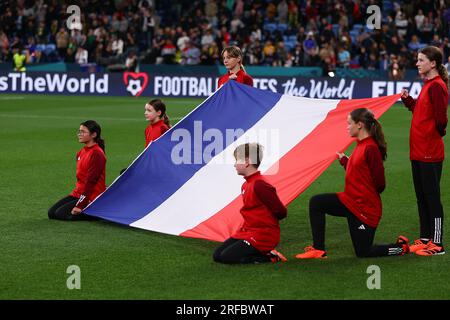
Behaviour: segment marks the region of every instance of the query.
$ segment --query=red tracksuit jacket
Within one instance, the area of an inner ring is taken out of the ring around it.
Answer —
[[[449,96],[447,86],[439,75],[429,80],[424,80],[424,85],[416,101],[410,96],[402,101],[413,113],[410,131],[410,160],[426,162],[440,162],[444,160],[444,145],[442,137],[446,134],[446,128],[448,120],[447,113]]]
[[[153,124],[150,124],[146,127],[145,132],[145,138],[146,142],[145,146],[147,147],[150,142],[155,140],[158,138],[170,128],[164,123],[164,119],[159,121]]]
[[[266,181],[259,171],[245,178],[246,182],[242,185],[241,192],[243,200],[243,206],[240,211],[244,219],[242,227],[231,237],[237,239],[247,240],[254,247],[264,253],[273,250],[278,244],[280,240],[280,233],[279,220],[283,219],[287,214],[287,209],[281,202],[274,187]]]
[[[70,195],[80,199],[76,206],[82,210],[89,202],[93,200],[106,189],[105,180],[106,157],[103,151],[98,144],[96,144],[90,147],[85,146],[77,153],[76,175],[77,179],[76,186]]]
[[[371,136],[359,141],[350,158],[345,157],[341,159],[341,164],[346,168],[345,185],[344,192],[337,193],[339,200],[362,222],[372,227],[376,228],[382,216],[382,206],[380,194],[385,188],[385,181],[384,168],[381,154],[375,141]]]
[[[253,79],[241,69],[236,73],[237,77],[234,81],[245,84],[251,86],[253,86]],[[232,74],[230,72],[226,72],[228,73],[224,75],[219,78],[218,83],[218,88],[219,88],[229,80],[229,76]]]

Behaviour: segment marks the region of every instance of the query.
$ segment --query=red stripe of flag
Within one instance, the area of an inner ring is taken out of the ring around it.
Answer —
[[[312,183],[331,163],[337,159],[336,152],[342,152],[349,147],[354,140],[349,135],[346,129],[347,125],[347,115],[356,108],[367,108],[373,111],[377,119],[385,112],[400,98],[400,94],[385,97],[362,99],[342,100],[337,105],[317,127],[279,160],[279,164],[273,165],[266,174],[275,168],[279,171],[274,175],[268,175],[267,180],[275,186],[282,202],[286,205],[290,203]],[[239,196],[215,214],[195,227],[180,234],[180,236],[206,239],[216,241],[223,241],[230,237],[241,225],[243,220],[239,211],[242,206],[242,198]]]

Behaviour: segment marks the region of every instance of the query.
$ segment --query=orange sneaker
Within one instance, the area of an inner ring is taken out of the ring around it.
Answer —
[[[401,236],[398,236],[396,243],[397,244],[402,246],[402,255],[408,254],[410,252],[409,239],[404,236],[400,235]]]
[[[310,259],[327,258],[326,251],[316,249],[312,246],[308,246],[304,248],[305,252],[303,253],[297,254],[295,257],[298,259]]]
[[[441,246],[437,245],[430,240],[427,244],[425,248],[421,250],[415,251],[416,255],[424,256],[441,255],[445,254],[445,251],[443,246]]]
[[[269,255],[271,258],[271,262],[275,263],[278,262],[286,262],[287,260],[287,258],[282,254],[276,250],[275,249],[270,251]]]
[[[409,245],[409,249],[411,253],[415,253],[420,250],[425,249],[427,247],[427,243],[426,243],[419,239],[418,239],[414,241],[414,242],[410,247]]]

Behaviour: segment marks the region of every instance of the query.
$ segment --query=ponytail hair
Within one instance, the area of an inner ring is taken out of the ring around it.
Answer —
[[[377,144],[382,157],[382,160],[385,161],[387,157],[387,146],[381,124],[374,116],[373,112],[366,108],[359,108],[354,110],[350,113],[351,119],[356,123],[360,122],[363,123],[365,128],[373,138]]]
[[[102,140],[101,133],[101,128],[99,124],[96,121],[92,120],[88,120],[86,121],[81,123],[80,125],[82,125],[86,127],[89,130],[90,134],[96,133],[97,134],[94,140],[105,153],[105,142],[103,138]]]
[[[160,111],[161,112],[161,116],[160,117],[169,128],[171,127],[170,120],[166,113],[166,106],[164,102],[160,99],[154,99],[147,103],[150,105],[154,108],[156,112]]]
[[[171,127],[170,120],[167,115],[168,114],[164,114],[163,119],[164,123],[170,128]]]
[[[446,68],[443,64],[440,64],[437,70],[440,76],[444,82],[447,86],[448,89],[449,87],[449,76],[448,72]]]
[[[419,50],[418,52],[424,54],[430,61],[435,61],[436,65],[436,69],[438,73],[441,78],[445,83],[448,89],[449,87],[449,76],[447,70],[443,64],[443,54],[440,48],[439,48],[435,46],[428,46]]]

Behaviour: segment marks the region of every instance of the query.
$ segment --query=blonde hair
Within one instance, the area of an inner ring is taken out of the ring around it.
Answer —
[[[264,147],[261,145],[257,143],[246,143],[240,145],[235,149],[233,154],[236,160],[238,161],[242,161],[246,159],[248,159],[251,165],[253,165],[257,169],[260,165],[262,161],[263,155],[263,151]]]
[[[240,48],[236,46],[228,46],[223,49],[221,55],[223,59],[223,57],[224,53],[227,52],[230,57],[235,58],[239,58],[241,59],[240,64],[241,69],[245,72],[246,72],[243,64],[243,54]]]

